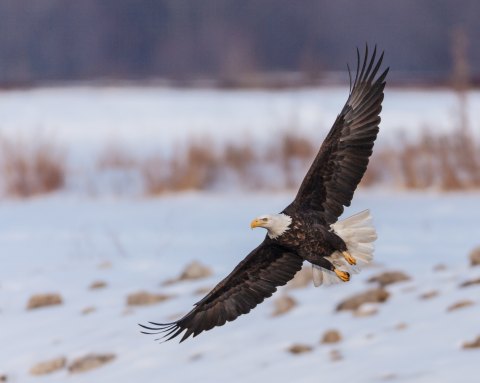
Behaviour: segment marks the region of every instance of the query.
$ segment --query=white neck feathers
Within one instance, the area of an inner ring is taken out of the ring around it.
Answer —
[[[280,236],[288,230],[289,230],[292,219],[291,217],[285,214],[277,214],[272,216],[272,220],[271,224],[267,227],[268,232],[268,236],[273,239],[275,239]]]

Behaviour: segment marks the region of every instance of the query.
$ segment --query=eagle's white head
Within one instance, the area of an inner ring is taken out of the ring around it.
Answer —
[[[269,238],[275,239],[280,236],[289,229],[292,221],[291,217],[285,214],[275,214],[271,215],[263,215],[256,218],[251,222],[251,228],[262,227],[267,229]]]

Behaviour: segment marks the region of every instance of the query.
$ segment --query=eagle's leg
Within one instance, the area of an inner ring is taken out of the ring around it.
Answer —
[[[347,251],[342,251],[342,254],[347,262],[351,265],[356,265],[356,259]]]
[[[326,269],[334,272],[337,276],[340,279],[344,282],[348,282],[350,279],[350,275],[348,272],[341,270],[337,268],[328,260],[323,257],[318,257],[320,258],[315,258],[314,260],[310,259],[306,259],[308,260],[316,265]]]
[[[334,232],[330,232],[325,233],[326,240],[329,242],[332,247],[341,253],[347,262],[351,265],[356,265],[357,261],[356,260],[350,253],[347,248],[347,246],[345,242],[339,235]]]

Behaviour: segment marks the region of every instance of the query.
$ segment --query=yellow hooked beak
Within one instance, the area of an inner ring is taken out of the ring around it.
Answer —
[[[252,221],[250,225],[251,229],[255,229],[254,228],[262,226],[262,222],[260,220],[256,219],[252,220]]]

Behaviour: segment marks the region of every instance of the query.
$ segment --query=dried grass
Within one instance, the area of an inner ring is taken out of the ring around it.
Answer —
[[[116,175],[126,174],[128,182],[121,182],[119,188],[131,188],[133,183],[144,190],[146,195],[156,195],[164,193],[191,190],[211,190],[219,187],[251,190],[288,189],[294,190],[299,186],[318,150],[318,146],[306,137],[288,130],[282,133],[268,144],[256,150],[248,138],[239,141],[221,144],[208,138],[191,139],[175,147],[171,155],[163,155],[161,151],[139,160],[119,144],[107,147],[99,156],[96,162],[97,175],[82,174],[96,182],[102,182],[102,174],[111,176],[112,169]],[[437,135],[426,129],[419,139],[411,140],[399,137],[394,144],[376,147],[360,186],[367,187],[382,185],[394,188],[417,189],[432,189],[450,191],[480,188],[480,143],[463,128],[449,134]],[[8,196],[24,198],[64,188],[67,172],[70,177],[82,177],[77,173],[72,173],[66,168],[64,152],[53,143],[42,139],[27,142],[21,139],[14,140],[2,138],[0,142],[0,168],[4,193]],[[122,194],[122,190],[114,189],[116,193]]]
[[[53,143],[42,138],[28,142],[23,139],[19,138],[15,140],[2,137],[0,140],[0,169],[2,176],[2,181],[5,194],[8,196],[23,198],[59,190],[63,188],[65,184],[66,171],[65,156],[63,151]]]

